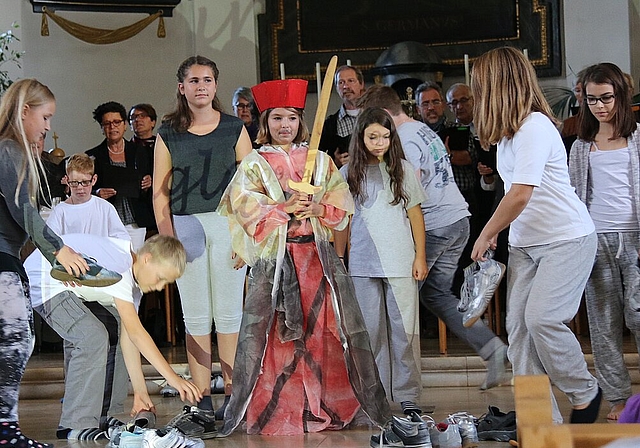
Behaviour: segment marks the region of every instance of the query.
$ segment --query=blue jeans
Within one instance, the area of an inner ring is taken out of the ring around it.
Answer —
[[[495,350],[505,344],[480,319],[472,326],[468,328],[464,327],[462,323],[463,314],[456,310],[459,300],[452,291],[452,286],[460,257],[469,238],[470,229],[469,218],[464,218],[448,226],[426,231],[426,251],[429,273],[420,290],[420,300],[423,305],[444,322],[449,329],[460,339],[469,345],[483,360],[487,360]]]

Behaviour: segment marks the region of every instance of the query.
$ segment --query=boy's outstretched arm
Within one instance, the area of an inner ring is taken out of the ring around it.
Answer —
[[[156,411],[155,406],[148,393],[142,368],[140,352],[130,339],[123,324],[120,335],[120,343],[124,359],[132,386],[134,395],[133,404],[130,414],[132,417],[142,410],[149,410],[155,413]]]
[[[127,337],[130,341],[158,372],[167,380],[168,384],[177,389],[183,401],[188,401],[194,404],[202,399],[202,393],[193,383],[182,378],[176,374],[160,352],[152,339],[146,330],[142,325],[133,303],[116,298],[115,301],[117,309],[121,319],[122,330],[121,331],[121,339]],[[136,387],[140,387],[140,377],[135,375],[142,375],[141,366],[138,362],[136,366],[131,366],[134,372],[132,376],[136,378]],[[133,357],[130,352],[124,361],[133,360]],[[123,351],[127,345],[122,346]],[[129,363],[126,368],[129,369]]]

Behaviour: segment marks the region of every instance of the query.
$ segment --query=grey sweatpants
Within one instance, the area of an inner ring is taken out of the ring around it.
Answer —
[[[597,395],[598,387],[596,379],[589,372],[579,343],[567,324],[577,313],[585,285],[593,264],[596,251],[596,232],[584,237],[529,247],[509,247],[506,327],[509,341],[508,357],[512,364],[514,375],[528,375],[547,374],[552,383],[566,395],[573,406],[590,403]],[[562,423],[562,417],[552,393],[554,423]]]
[[[453,292],[452,287],[460,258],[469,238],[469,218],[464,218],[454,223],[440,228],[426,230],[426,252],[429,271],[427,278],[421,283],[420,298],[421,302],[434,314],[445,323],[448,329],[460,339],[469,345],[483,360],[487,361],[497,349],[505,345],[499,337],[479,318],[471,327],[463,327],[463,314],[457,310],[459,300]]]
[[[623,357],[622,336],[624,323],[634,336],[637,350],[640,345],[640,312],[634,310],[630,303],[640,304],[640,269],[638,265],[639,236],[637,231],[623,233],[598,233],[598,246],[596,260],[586,287],[586,300],[592,348],[598,381],[602,388],[604,398],[613,405],[625,402],[631,395],[631,380]]]
[[[105,307],[95,302],[86,302],[70,291],[65,291],[56,295],[35,309],[42,317],[72,348],[69,354],[65,382],[65,391],[60,422],[60,428],[78,429],[103,427],[107,416],[123,412],[123,404],[128,392],[128,377],[119,342],[119,331],[120,319],[115,307]]]
[[[397,402],[408,401],[419,402],[422,388],[420,366],[419,307],[417,281],[412,278],[370,278],[352,276],[359,306],[362,312],[381,380],[388,399]]]

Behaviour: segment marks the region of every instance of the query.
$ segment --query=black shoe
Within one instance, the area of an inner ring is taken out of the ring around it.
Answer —
[[[374,448],[383,447],[404,447],[427,448],[432,448],[432,445],[427,424],[418,414],[412,413],[410,419],[393,416],[388,428],[383,431],[381,435],[372,435],[370,441],[370,446]]]
[[[122,276],[118,273],[99,266],[95,260],[83,254],[83,257],[89,266],[89,270],[84,274],[78,277],[68,274],[64,267],[56,260],[50,272],[51,277],[57,280],[65,282],[73,282],[84,286],[97,287],[101,287],[113,285],[122,279]]]
[[[576,409],[572,410],[570,417],[570,423],[594,423],[597,419],[602,399],[602,389],[598,386],[598,392],[596,396],[590,403],[586,408],[578,410]]]
[[[166,426],[175,428],[188,437],[196,437],[202,439],[214,438],[217,434],[214,412],[201,409],[195,406],[190,406],[186,405],[183,409],[182,413],[173,418]]]
[[[492,440],[504,442],[511,440],[517,440],[516,421],[516,416],[515,411],[504,413],[494,406],[489,406],[489,412],[484,416],[479,419],[477,427],[478,437],[480,441],[488,440]]]

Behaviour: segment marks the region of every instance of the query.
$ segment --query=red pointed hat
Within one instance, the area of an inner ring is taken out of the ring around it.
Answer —
[[[284,80],[276,80],[263,82],[251,88],[255,103],[259,111],[262,112],[268,109],[283,107],[290,107],[304,109],[306,100],[307,88],[308,81],[300,79],[286,79]]]

